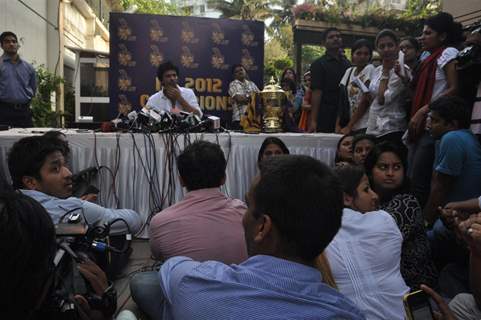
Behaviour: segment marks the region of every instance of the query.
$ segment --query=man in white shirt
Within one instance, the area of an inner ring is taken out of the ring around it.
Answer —
[[[181,87],[178,84],[178,76],[179,72],[177,67],[169,61],[159,65],[157,72],[157,77],[161,83],[162,87],[160,91],[151,96],[148,100],[146,106],[158,111],[164,111],[177,113],[181,111],[193,113],[201,117],[202,113],[196,97],[192,89]]]
[[[54,139],[41,136],[33,136],[24,138],[16,142],[11,149],[8,158],[8,164],[14,187],[37,201],[47,210],[55,224],[62,222],[62,218],[69,212],[80,212],[88,225],[93,226],[106,224],[114,222],[111,226],[110,231],[111,236],[129,233],[135,234],[141,229],[142,221],[138,213],[129,209],[113,209],[105,208],[91,202],[72,197],[72,174],[66,166],[64,155],[65,149]]]

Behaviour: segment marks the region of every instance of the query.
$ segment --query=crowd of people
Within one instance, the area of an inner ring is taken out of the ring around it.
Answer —
[[[400,39],[392,30],[382,30],[375,40],[380,66],[371,64],[376,57],[369,41],[360,39],[352,47],[352,65],[342,53],[342,36],[337,29],[328,29],[325,34],[326,55],[314,62],[303,78],[309,87],[298,89],[295,71],[288,68],[282,75],[281,86],[292,93],[292,114],[298,114],[300,130],[342,133],[336,152],[335,166],[331,168],[312,157],[292,154],[280,138],[268,137],[259,148],[257,163],[258,172],[243,200],[229,198],[219,190],[226,180],[226,159],[220,145],[200,140],[185,147],[176,158],[179,179],[186,192],[182,200],[156,214],[148,225],[150,249],[154,258],[162,263],[158,269],[136,273],[130,280],[131,294],[139,309],[151,319],[406,319],[403,296],[421,289],[434,300],[433,308],[441,319],[479,319],[481,314],[481,148],[478,137],[470,129],[479,90],[465,88],[457,62],[462,36],[461,29],[448,13],[439,13],[425,21],[422,37]],[[95,203],[96,195],[73,196],[72,173],[68,167],[70,148],[64,136],[57,131],[43,135],[22,138],[13,145],[8,156],[8,166],[14,187],[2,183],[0,194],[0,271],[3,275],[0,317],[16,319],[53,319],[52,299],[57,277],[55,227],[81,210],[81,218],[91,229],[109,225],[108,237],[136,234],[143,227],[140,215],[133,210],[105,208]],[[107,276],[90,255],[77,257],[78,271],[94,296],[74,291],[69,295],[80,319],[110,319],[115,311],[114,292]],[[162,110],[177,108],[201,114],[191,90],[177,86],[178,70],[172,64],[163,64],[157,76],[165,88],[149,99],[148,106]],[[247,81],[245,69],[240,65],[233,67],[235,77],[230,92],[235,104],[234,125],[238,126],[250,93],[259,89]],[[5,51],[16,42],[16,37],[8,35],[0,39]],[[481,44],[481,30],[475,30],[466,41]],[[472,86],[479,85],[481,73],[469,78]]]

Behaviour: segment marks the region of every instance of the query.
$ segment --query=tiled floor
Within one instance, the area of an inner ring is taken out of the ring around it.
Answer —
[[[125,309],[130,310],[136,314],[139,320],[145,320],[149,319],[145,315],[141,314],[136,305],[133,301],[130,294],[129,283],[130,277],[137,272],[143,269],[147,269],[154,265],[155,261],[151,259],[151,254],[148,240],[143,240],[137,239],[132,241],[132,245],[133,251],[130,257],[129,262],[124,272],[122,277],[114,282],[115,287],[118,295],[118,312]]]

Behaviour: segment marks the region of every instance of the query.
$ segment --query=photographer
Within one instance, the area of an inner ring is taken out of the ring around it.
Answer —
[[[0,272],[3,276],[0,300],[0,319],[57,319],[61,318],[76,319],[109,319],[116,309],[116,292],[108,288],[106,276],[93,261],[85,259],[78,264],[78,270],[92,290],[86,296],[73,292],[66,292],[66,304],[58,305],[58,298],[59,286],[65,285],[63,279],[59,279],[58,266],[53,262],[56,255],[57,245],[55,235],[55,228],[49,215],[43,207],[33,199],[22,194],[11,191],[0,191],[0,261]],[[107,310],[94,310],[90,304],[92,297],[112,303]],[[74,305],[73,311],[66,316],[61,314],[66,305]],[[70,257],[64,256],[58,264]]]

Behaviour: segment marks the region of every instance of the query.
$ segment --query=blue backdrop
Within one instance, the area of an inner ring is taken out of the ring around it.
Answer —
[[[255,21],[166,16],[145,14],[110,13],[110,57],[109,90],[112,117],[116,117],[120,109],[138,109],[145,104],[149,96],[156,92],[161,87],[156,78],[157,66],[162,62],[170,60],[179,67],[179,84],[193,89],[197,96],[201,107],[205,113],[219,116],[226,121],[230,120],[231,107],[228,102],[228,86],[232,78],[231,69],[232,65],[240,63],[246,67],[250,78],[262,90],[264,47],[264,23]]]

